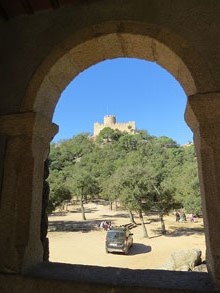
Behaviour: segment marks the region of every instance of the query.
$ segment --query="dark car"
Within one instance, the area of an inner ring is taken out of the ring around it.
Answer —
[[[123,252],[124,254],[128,254],[129,247],[130,248],[133,244],[133,239],[132,235],[133,235],[128,228],[124,227],[114,227],[110,229],[112,230],[108,230],[106,235],[106,239],[105,248],[107,253],[112,252]]]

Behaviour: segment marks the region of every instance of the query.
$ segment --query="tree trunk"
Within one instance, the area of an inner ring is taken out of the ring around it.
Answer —
[[[166,230],[164,221],[163,216],[163,215],[161,212],[159,216],[160,218],[161,224],[161,228],[162,234],[166,234]]]
[[[137,223],[135,222],[133,214],[131,210],[129,208],[128,212],[129,210],[130,221],[135,224]]]
[[[86,220],[84,207],[83,202],[83,197],[81,194],[80,201],[81,211],[82,215],[82,219],[85,220]]]
[[[110,201],[110,209],[112,212],[112,201]]]
[[[142,212],[140,209],[138,212],[141,223],[143,230],[143,237],[145,238],[149,238],[146,227],[144,223],[143,214],[142,216]]]

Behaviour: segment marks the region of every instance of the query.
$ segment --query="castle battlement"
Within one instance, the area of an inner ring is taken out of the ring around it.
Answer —
[[[94,124],[94,137],[98,135],[102,129],[106,128],[104,127],[109,127],[113,129],[117,129],[120,131],[130,133],[134,133],[135,127],[135,123],[134,121],[124,122],[117,123],[116,120],[116,116],[112,115],[107,115],[105,116],[104,117],[104,123],[100,123],[96,122]]]

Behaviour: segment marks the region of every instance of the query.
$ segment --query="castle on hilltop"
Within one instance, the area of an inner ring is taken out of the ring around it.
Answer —
[[[104,116],[104,123],[101,124],[96,122],[95,124],[94,122],[94,137],[98,135],[102,129],[106,128],[104,127],[109,127],[112,129],[117,129],[122,132],[133,133],[134,133],[135,129],[135,123],[134,121],[130,121],[125,123],[116,123],[116,116],[112,115],[108,115]]]

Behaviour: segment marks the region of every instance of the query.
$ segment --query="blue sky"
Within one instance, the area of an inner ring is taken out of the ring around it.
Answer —
[[[151,135],[160,136],[167,136],[173,139],[179,144],[183,144],[193,140],[191,131],[184,120],[184,114],[187,98],[182,88],[177,80],[168,72],[156,63],[130,58],[118,58],[104,61],[92,66],[78,75],[66,88],[63,92],[54,112],[53,122],[59,125],[59,132],[54,138],[54,142],[64,139],[70,138],[82,132],[93,133],[93,126],[94,122],[103,123],[103,119],[104,115],[116,115],[117,122],[122,122],[135,121],[136,125],[136,129],[146,129]]]

